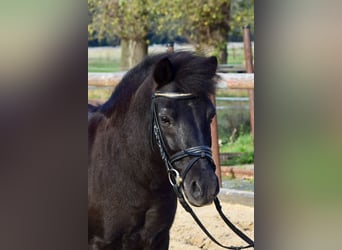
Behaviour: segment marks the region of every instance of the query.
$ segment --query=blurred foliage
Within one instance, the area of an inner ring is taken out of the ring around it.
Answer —
[[[242,37],[243,31],[243,27],[250,24],[251,32],[252,37],[254,33],[254,0],[241,0],[243,1],[236,0],[238,1],[231,1],[231,9],[230,32],[230,36],[235,37]]]
[[[234,166],[248,164],[253,164],[254,162],[254,152],[247,152],[242,154],[240,155],[242,156],[230,157],[229,159],[221,161],[221,165],[228,166]]]
[[[89,18],[88,29],[88,39],[92,39],[96,38],[100,40],[105,39],[113,39],[117,37],[135,40],[143,39],[147,36],[153,16],[148,7],[153,6],[153,0],[88,0],[88,14]]]
[[[220,62],[221,53],[225,53],[226,58],[226,45],[229,29],[230,5],[230,0],[201,0],[197,1],[187,0],[176,0],[172,1],[164,0],[160,0],[156,2],[158,6],[156,10],[160,18],[157,24],[157,28],[158,32],[162,32],[164,29],[176,31],[177,35],[186,37],[195,47],[197,51],[207,54],[218,56]]]
[[[222,142],[220,146],[220,152],[227,152],[246,153],[253,153],[254,155],[254,145],[252,136],[250,132],[245,132],[247,133],[241,134],[233,141],[228,139],[226,134],[220,134],[219,138]]]
[[[117,44],[119,39],[130,39],[134,40],[147,39],[155,39],[159,41],[174,40],[187,41],[193,44],[198,51],[203,53],[217,56],[223,60],[229,33],[239,36],[241,33],[243,25],[247,24],[253,24],[254,20],[254,0],[201,0],[197,1],[183,0],[176,0],[172,1],[164,0],[88,0],[88,14],[89,18],[88,29],[88,40],[96,45],[96,40],[103,40]],[[252,25],[252,33],[255,27]]]
[[[218,131],[223,144],[227,143],[230,141],[234,141],[238,138],[240,134],[247,134],[250,130],[250,118],[249,111],[248,102],[228,101],[216,101],[217,110],[216,110],[218,121]],[[219,108],[224,106],[228,108]]]

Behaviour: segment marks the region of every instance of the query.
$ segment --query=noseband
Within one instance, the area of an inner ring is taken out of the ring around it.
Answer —
[[[207,146],[197,146],[185,149],[170,156],[167,151],[166,146],[162,133],[158,119],[155,100],[157,98],[166,98],[180,100],[193,99],[197,97],[189,93],[160,92],[155,92],[152,96],[152,123],[153,133],[155,138],[162,158],[167,168],[169,180],[177,195],[180,199],[182,185],[187,175],[187,174],[197,161],[201,159],[207,159],[215,172],[215,168],[216,169],[214,161],[213,161],[211,148]],[[175,163],[186,157],[191,157],[192,159],[188,164],[184,170],[181,175],[175,167]]]

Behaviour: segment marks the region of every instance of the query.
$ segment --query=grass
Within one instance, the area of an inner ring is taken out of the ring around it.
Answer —
[[[243,134],[238,137],[234,142],[229,142],[223,143],[220,147],[220,152],[254,152],[254,145],[252,137],[252,135],[248,133],[249,134]]]
[[[237,157],[232,157],[227,160],[224,161],[220,164],[231,166],[229,165],[234,165],[249,164],[254,162],[254,144],[252,136],[249,132],[248,134],[243,134],[239,136],[238,137],[235,141],[231,142],[232,141],[224,142],[220,147],[220,152],[223,153],[234,153],[232,152],[242,153],[242,155]]]
[[[225,160],[221,162],[220,163],[225,166],[239,166],[247,164],[251,164],[254,163],[254,152],[247,152],[249,153],[245,153],[238,157],[232,157],[227,160]]]
[[[229,48],[228,51],[228,64],[244,65],[244,52],[243,48]]]
[[[115,72],[120,71],[120,47],[97,47],[88,49],[88,72]],[[243,65],[244,63],[244,52],[243,47],[228,47],[228,64]],[[155,53],[165,51],[165,46],[159,45],[161,46],[151,46],[149,49],[150,53]],[[180,50],[185,49],[192,49],[192,47],[188,45],[180,46],[178,46]]]
[[[115,72],[120,71],[120,47],[96,47],[92,48],[88,48],[88,72]]]
[[[217,97],[248,97],[248,90],[240,89],[217,89],[216,94]]]
[[[102,58],[95,58],[89,59],[88,57],[88,72],[115,72],[120,71],[120,62],[118,59],[114,60]]]

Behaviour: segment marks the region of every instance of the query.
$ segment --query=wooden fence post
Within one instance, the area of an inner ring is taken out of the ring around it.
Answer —
[[[211,126],[211,132],[212,140],[211,138],[212,145],[213,159],[216,166],[216,170],[215,172],[219,180],[219,184],[221,188],[222,187],[222,183],[221,168],[219,152],[219,145],[218,140],[219,140],[218,136],[217,121],[217,116],[216,114],[212,121]],[[216,102],[215,95],[211,95],[210,98],[216,108]]]
[[[251,26],[248,25],[244,26],[243,38],[244,44],[245,64],[247,74],[248,73],[253,73],[254,71],[253,60],[251,44],[250,33],[250,27]],[[253,140],[254,140],[254,89],[248,89],[249,98],[250,118],[250,122],[251,132]]]

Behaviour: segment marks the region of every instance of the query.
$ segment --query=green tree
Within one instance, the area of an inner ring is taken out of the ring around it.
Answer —
[[[167,29],[176,29],[178,35],[185,36],[196,48],[197,52],[208,55],[214,55],[218,57],[219,63],[227,63],[227,42],[229,30],[230,10],[230,0],[200,0],[196,1],[190,0],[176,0],[172,1],[166,0],[160,0],[158,3],[159,7],[155,9],[160,18],[158,24],[158,32]]]
[[[232,1],[231,12],[232,12],[230,25],[231,29],[231,33],[237,35],[242,36],[242,28],[246,25],[250,25],[251,29],[251,32],[254,33],[254,0],[234,0],[236,1]]]
[[[142,60],[146,56],[148,49],[148,44],[147,37],[151,20],[151,16],[149,12],[149,7],[154,0],[88,0],[89,21],[88,26],[88,37],[96,38],[100,40],[106,38],[112,38],[116,36],[120,37],[121,41],[121,69],[127,69],[132,67]]]
[[[89,18],[88,33],[89,37],[100,39],[107,38],[111,39],[116,36],[120,37],[122,46],[121,63],[122,68],[126,69],[133,66],[142,60],[147,53],[147,49],[148,43],[147,36],[150,31],[169,36],[172,40],[176,35],[186,37],[194,46],[199,53],[207,55],[214,55],[218,57],[219,63],[227,63],[227,42],[230,29],[241,29],[245,23],[253,24],[254,20],[254,0],[175,0],[171,1],[167,0],[88,0]]]

